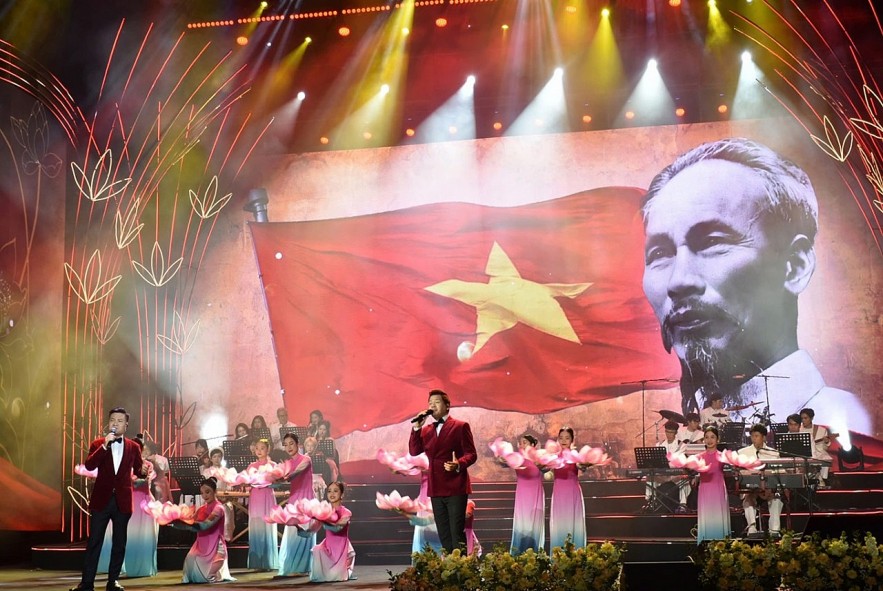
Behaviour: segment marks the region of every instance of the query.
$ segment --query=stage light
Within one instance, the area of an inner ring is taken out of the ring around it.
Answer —
[[[349,36],[351,32],[350,28],[346,26],[341,26],[338,30],[338,34],[343,37]]]
[[[266,44],[266,47],[270,47],[272,46],[272,42],[268,41]]]
[[[408,36],[410,32],[410,29],[406,27],[405,27],[401,29],[401,31],[403,36]]]
[[[365,140],[370,140],[373,136],[371,132],[367,131],[364,131],[362,135]]]
[[[572,14],[576,14],[577,10],[576,6],[572,5],[568,5],[565,9],[567,13]]]
[[[669,5],[673,7],[679,7],[681,4],[681,0],[669,0]]]
[[[721,114],[725,114],[728,110],[728,106],[725,104],[721,104],[717,107],[717,111]]]
[[[747,50],[744,50],[741,55],[741,59],[743,63],[748,62],[750,62],[752,59],[751,53]]]
[[[411,128],[409,128],[405,130],[405,132],[406,136],[411,137],[413,137],[415,134],[415,130]]]
[[[248,44],[248,38],[244,36],[238,36],[236,39],[236,43],[241,46],[244,46]]]
[[[310,44],[312,41],[311,36],[310,38],[309,36],[305,38],[305,42],[306,44]]]
[[[457,131],[458,131],[456,126],[450,125],[452,126],[449,126],[448,130],[451,135],[456,135]]]
[[[559,66],[554,69],[553,74],[553,78],[560,80],[562,77],[563,79],[564,70],[563,68]]]
[[[387,84],[383,84],[382,86],[381,84],[380,92],[381,96],[386,96],[390,91],[390,86]]]
[[[447,19],[443,17],[440,17],[435,20],[435,25],[439,28],[444,28],[448,23]]]
[[[260,223],[268,222],[268,205],[269,199],[267,190],[264,188],[257,188],[249,190],[248,199],[242,210],[253,213],[254,221]]]
[[[652,58],[648,61],[647,67],[650,69],[654,69],[654,70],[658,68],[658,63],[656,59]]]
[[[588,124],[592,122],[592,116],[587,114],[582,116],[582,122],[586,124]]]
[[[329,144],[329,140],[330,141],[328,137],[322,136],[319,140],[321,144],[325,145]]]
[[[625,112],[624,117],[629,120],[630,120],[634,119],[636,115],[634,111],[629,110]]]
[[[297,99],[303,101],[306,97],[306,95],[304,91],[301,91],[297,93]]]
[[[507,24],[503,24],[501,27],[501,28],[504,32],[509,30],[509,25]]]
[[[493,129],[497,131],[499,131],[501,130],[503,126],[501,122],[498,121],[493,123]]]
[[[610,9],[608,8],[603,8],[601,12],[602,17],[607,18],[609,18],[610,14]]]
[[[685,109],[681,107],[678,107],[675,111],[675,115],[678,117],[683,117],[685,114]]]
[[[263,0],[260,4],[260,8],[262,9],[266,9],[268,5],[268,2],[264,1]]]
[[[468,75],[466,81],[467,85],[471,86],[475,86],[474,85],[476,81],[476,77],[473,75]]]

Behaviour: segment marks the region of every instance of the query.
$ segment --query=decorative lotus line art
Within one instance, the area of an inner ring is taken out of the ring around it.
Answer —
[[[131,178],[125,178],[111,183],[111,178],[113,167],[113,157],[109,148],[99,158],[95,164],[91,176],[87,177],[86,173],[76,162],[72,162],[71,166],[74,182],[85,197],[94,202],[103,201],[115,196],[125,190],[132,180]]]
[[[218,183],[218,176],[213,176],[202,197],[198,196],[192,189],[189,192],[191,204],[195,213],[202,219],[207,219],[215,215],[229,202],[233,195],[232,192],[220,198],[217,197]]]
[[[22,156],[22,164],[24,172],[28,175],[32,175],[40,171],[48,177],[54,178],[61,169],[63,162],[61,158],[47,149],[47,139],[49,132],[48,123],[42,103],[37,102],[32,109],[27,121],[10,116],[14,137],[17,142],[24,150]]]
[[[883,127],[875,114],[879,112],[883,112],[883,101],[880,97],[873,89],[864,84],[863,91],[864,106],[871,120],[866,120],[858,118],[850,118],[850,122],[858,129],[871,137],[879,140],[883,140]]]
[[[867,152],[859,145],[858,147],[861,158],[867,171],[866,177],[873,186],[875,191],[879,195],[883,195],[883,175],[877,162],[874,152]],[[876,200],[874,202],[877,207],[883,211],[883,202]]]
[[[820,138],[812,134],[810,136],[817,146],[823,150],[828,155],[840,162],[844,162],[850,154],[853,146],[854,137],[852,131],[848,131],[841,141],[839,135],[830,119],[825,114],[824,119],[824,128],[827,141]]]
[[[70,264],[64,262],[65,273],[68,283],[77,297],[87,305],[95,303],[110,295],[123,276],[117,275],[103,281],[103,271],[100,251],[96,249],[90,258],[83,273],[79,274]]]
[[[122,250],[132,242],[139,234],[144,225],[143,223],[138,223],[139,206],[142,198],[138,197],[130,206],[124,217],[122,213],[121,208],[116,211],[115,218],[114,229],[116,242],[118,249]]]
[[[169,336],[158,334],[157,338],[164,347],[175,354],[182,355],[189,350],[195,341],[199,326],[198,319],[188,331],[185,324],[177,310],[176,312],[171,334]]]
[[[90,316],[93,332],[98,340],[102,345],[106,345],[115,334],[121,319],[119,316],[109,323],[102,322],[93,311]]]
[[[161,287],[170,281],[177,273],[183,262],[183,256],[179,258],[166,267],[165,256],[158,242],[154,242],[149,263],[150,267],[149,269],[143,264],[136,261],[132,261],[133,266],[140,277],[146,282],[156,287]]]
[[[89,503],[89,498],[77,489],[71,486],[67,486],[67,491],[73,502],[82,512],[88,516],[91,515],[87,508]]]

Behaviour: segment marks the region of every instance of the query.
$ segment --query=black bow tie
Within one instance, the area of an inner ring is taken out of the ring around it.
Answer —
[[[110,442],[112,443],[110,444],[118,443],[122,443],[123,439],[123,437],[119,437]]]
[[[434,426],[436,427],[440,426],[444,426],[443,425],[445,421],[443,419],[435,422]]]

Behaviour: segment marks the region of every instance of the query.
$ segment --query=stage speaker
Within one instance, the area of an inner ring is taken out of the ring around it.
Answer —
[[[883,513],[877,512],[865,512],[852,514],[815,514],[809,517],[804,534],[808,536],[814,533],[818,533],[824,537],[833,538],[839,537],[844,532],[851,536],[855,532],[863,533],[868,532],[872,533],[877,540],[883,540]]]

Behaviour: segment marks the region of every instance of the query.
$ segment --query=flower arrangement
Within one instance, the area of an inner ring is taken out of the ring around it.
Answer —
[[[584,466],[605,466],[610,464],[612,461],[602,447],[592,447],[585,445],[579,450],[563,450],[562,457],[566,463],[572,463]]]
[[[401,496],[396,489],[389,494],[385,495],[377,491],[375,503],[377,507],[383,510],[395,511],[407,514],[414,514],[424,511],[431,511],[431,507],[424,503],[416,499],[412,500],[409,496]]]
[[[760,460],[755,457],[753,458],[749,456],[741,454],[733,450],[725,450],[719,452],[719,460],[734,467],[749,470],[761,470],[765,468],[765,464]]]
[[[429,465],[428,458],[424,452],[414,457],[409,454],[401,456],[395,452],[387,451],[381,448],[377,452],[376,457],[377,461],[383,465],[388,467],[392,472],[403,475],[416,475],[429,469]]]
[[[314,520],[332,525],[337,521],[338,517],[335,513],[334,508],[328,501],[302,498],[297,500],[293,503],[289,503],[284,506],[274,506],[264,518],[267,523],[277,523],[287,525],[304,525]]]
[[[159,525],[167,525],[175,521],[180,521],[189,524],[195,523],[195,511],[194,507],[187,505],[177,505],[170,502],[150,501],[141,504],[143,511],[154,518]]]
[[[699,472],[707,472],[710,468],[702,457],[696,455],[686,456],[685,454],[677,452],[667,452],[667,457],[669,464],[672,468],[682,468]]]
[[[822,538],[818,534],[795,541],[793,533],[786,532],[780,541],[767,540],[761,543],[751,544],[736,540],[714,541],[701,546],[696,561],[700,568],[700,581],[705,588],[719,590],[754,590],[781,589],[791,591],[859,591],[880,589],[883,582],[883,548],[870,533],[851,537],[844,533],[838,538]]]
[[[513,557],[504,545],[499,545],[481,559],[463,554],[458,550],[441,556],[429,549],[413,554],[413,565],[398,575],[389,572],[390,590],[397,591],[534,591],[613,590],[619,589],[624,547],[608,542],[577,548],[568,540],[564,547],[553,549],[553,560],[544,552],[527,551]]]

